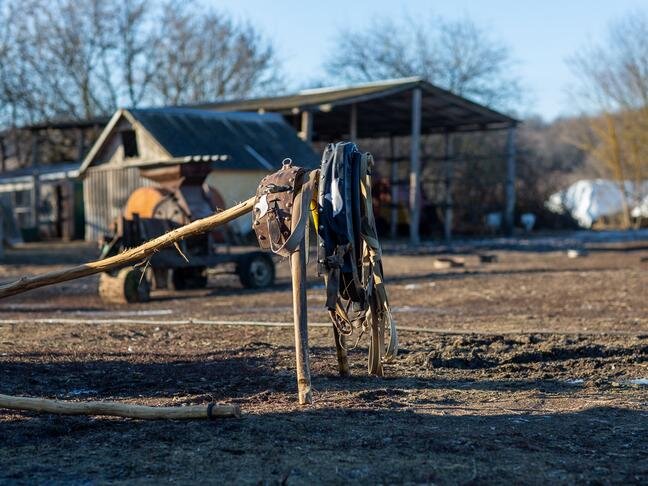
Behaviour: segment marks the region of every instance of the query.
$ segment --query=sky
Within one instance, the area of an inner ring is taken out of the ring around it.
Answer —
[[[344,28],[362,28],[375,16],[399,17],[403,15],[428,18],[437,15],[447,18],[471,18],[474,22],[488,30],[493,37],[510,48],[517,72],[525,91],[526,103],[518,109],[523,115],[538,114],[548,120],[563,115],[574,114],[575,107],[569,102],[568,87],[574,84],[575,78],[568,65],[568,58],[584,46],[605,41],[609,22],[637,9],[648,11],[648,0],[399,0],[273,0],[210,0],[213,4],[238,18],[250,19],[275,44],[289,82],[294,88],[302,86],[306,81],[320,77],[322,63],[333,50],[334,38]]]

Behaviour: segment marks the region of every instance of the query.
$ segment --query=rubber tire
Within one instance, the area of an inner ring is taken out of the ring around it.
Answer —
[[[238,263],[236,271],[239,277],[241,284],[246,288],[264,288],[273,285],[275,280],[275,267],[273,259],[267,254],[262,252],[255,252],[242,256]]]
[[[174,290],[183,291],[181,290],[201,289],[207,287],[208,279],[206,271],[206,267],[187,267],[185,268],[179,268],[173,269],[170,273],[170,287]]]

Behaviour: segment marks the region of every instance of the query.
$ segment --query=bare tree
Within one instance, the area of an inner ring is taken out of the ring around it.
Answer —
[[[159,69],[160,63],[153,54],[155,45],[159,40],[156,32],[152,31],[147,24],[151,21],[149,12],[150,4],[147,0],[121,0],[122,8],[118,11],[116,28],[118,43],[117,53],[113,63],[123,68],[122,77],[125,98],[129,106],[135,106],[154,99],[148,94],[155,76],[160,74]]]
[[[570,59],[570,64],[579,79],[577,94],[588,114],[582,118],[580,130],[574,132],[571,141],[590,155],[610,177],[617,181],[626,198],[634,196],[627,191],[626,181],[633,181],[638,188],[648,177],[648,13],[636,11],[610,25],[607,42],[585,48]],[[624,215],[625,224],[630,225],[629,209],[631,205],[626,199]]]
[[[0,0],[0,126],[21,124],[56,118],[84,119],[107,115],[120,106],[128,106],[201,102],[227,97],[249,95],[279,86],[278,66],[273,47],[249,22],[235,22],[226,15],[192,1],[161,4],[145,0]]]
[[[128,97],[124,96],[135,82],[127,76],[134,70],[137,52],[124,61],[118,55],[140,48],[135,42],[135,30],[144,22],[143,0],[86,0],[79,2],[72,0],[28,0],[9,2],[13,32],[10,42],[11,54],[11,69],[7,74],[7,85],[15,87],[9,102],[21,108],[21,122],[60,117],[71,118],[90,118],[109,113]]]
[[[434,17],[427,21],[409,18],[394,19],[382,17],[374,19],[368,28],[358,31],[343,31],[336,36],[337,42],[325,66],[330,76],[339,81],[348,82],[361,82],[400,77],[419,76],[439,86],[455,93],[495,107],[508,108],[520,97],[519,81],[511,74],[512,60],[509,48],[494,39],[489,33],[469,19],[449,20]]]
[[[278,65],[272,44],[262,37],[252,25],[245,22],[237,23],[228,16],[213,9],[203,10],[200,16],[195,16],[196,3],[182,4],[174,1],[167,4],[160,24],[162,28],[154,54],[159,63],[158,70],[162,74],[156,77],[153,84],[158,95],[165,103],[182,104],[201,102],[209,100],[247,96],[278,89],[281,84]]]

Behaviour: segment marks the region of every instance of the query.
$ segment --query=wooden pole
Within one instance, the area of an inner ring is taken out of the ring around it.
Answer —
[[[0,299],[41,287],[71,280],[111,270],[142,261],[159,250],[187,238],[207,232],[214,228],[225,224],[249,212],[253,209],[255,197],[254,197],[223,211],[195,221],[147,242],[137,247],[130,249],[112,257],[97,261],[91,262],[62,270],[50,272],[32,277],[24,277],[14,282],[0,286]]]
[[[2,261],[4,257],[4,217],[3,212],[0,207],[0,261]]]
[[[307,143],[311,143],[312,139],[313,125],[313,113],[309,110],[304,110],[301,114],[301,130],[299,134],[300,138]]]
[[[516,197],[515,190],[516,168],[516,126],[509,127],[507,135],[507,149],[506,172],[505,195],[504,227],[506,235],[510,236],[513,234],[515,201]]]
[[[421,88],[415,88],[412,93],[411,144],[410,178],[409,197],[410,221],[410,242],[417,245],[420,241],[419,227],[420,223],[421,201],[420,172],[421,172],[420,155],[421,124],[422,112],[422,93]]]
[[[39,144],[37,132],[32,131],[30,134],[32,149],[31,157],[32,177],[33,184],[32,188],[31,211],[33,219],[33,226],[35,229],[35,236],[38,240],[39,235],[40,217],[39,218],[40,200],[40,178],[39,171],[40,173],[39,160]]]
[[[290,257],[293,297],[294,331],[295,337],[296,366],[299,402],[301,404],[308,404],[312,403],[311,381],[309,365],[308,333],[307,322],[306,267],[306,250],[305,239],[302,239],[297,250],[292,253]]]
[[[155,407],[112,402],[70,402],[46,399],[4,395],[0,393],[0,408],[56,414],[71,415],[95,415],[116,416],[130,418],[150,420],[163,419],[179,420],[224,418],[229,417],[240,418],[240,410],[237,405],[217,404],[200,405],[181,407]]]
[[[346,340],[344,335],[340,334],[336,327],[333,326],[334,337],[335,341],[339,375],[342,376],[349,376],[350,372],[347,352],[346,345]]]
[[[399,191],[398,182],[398,163],[395,159],[395,150],[394,137],[390,135],[390,140],[389,144],[390,148],[390,157],[389,161],[391,165],[390,169],[390,185],[391,197],[390,220],[390,238],[395,239],[397,235],[398,215],[398,195]]]
[[[352,103],[350,109],[350,139],[353,143],[357,141],[357,103]]]
[[[444,234],[446,242],[450,242],[452,238],[453,216],[453,207],[452,188],[454,168],[453,160],[451,160],[452,156],[451,134],[447,131],[444,135],[444,172],[445,198],[444,205],[445,209],[444,226]]]

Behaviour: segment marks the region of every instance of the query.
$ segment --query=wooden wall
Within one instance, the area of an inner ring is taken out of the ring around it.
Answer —
[[[86,174],[83,187],[85,210],[85,240],[90,241],[96,241],[105,234],[110,234],[112,229],[112,223],[120,217],[126,202],[131,193],[136,189],[143,186],[153,186],[153,182],[141,177],[137,168],[129,168],[105,166],[88,169]]]

